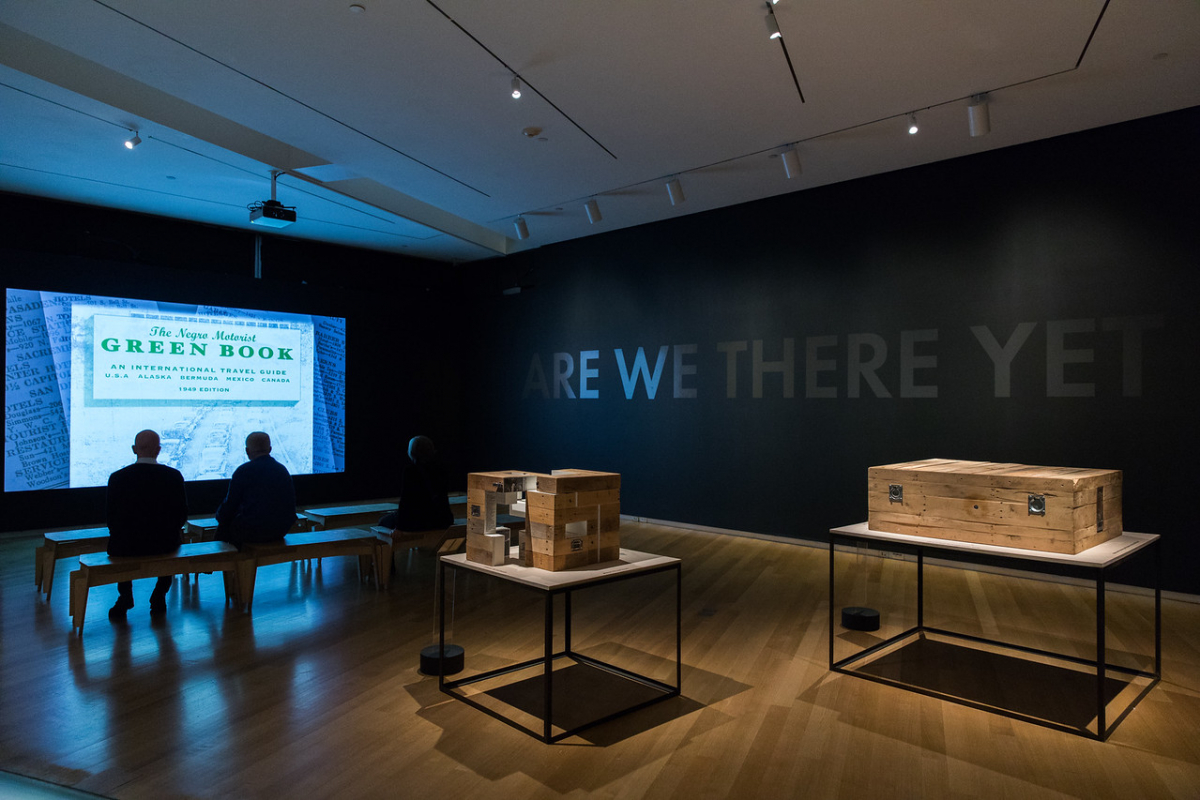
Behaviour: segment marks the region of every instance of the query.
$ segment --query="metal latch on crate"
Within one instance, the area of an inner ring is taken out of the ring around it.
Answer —
[[[903,486],[900,484],[890,484],[888,498],[891,503],[903,502]]]
[[[1039,494],[1028,494],[1028,515],[1044,516],[1046,511],[1045,495]]]

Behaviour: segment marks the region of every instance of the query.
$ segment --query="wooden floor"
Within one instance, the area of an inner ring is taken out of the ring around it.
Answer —
[[[166,621],[150,624],[147,581],[135,585],[136,606],[123,626],[105,618],[116,587],[92,591],[85,634],[73,637],[67,611],[66,573],[75,561],[59,563],[59,590],[47,606],[33,589],[33,538],[0,539],[0,768],[113,798],[661,798],[1199,798],[1200,790],[1200,605],[1164,600],[1163,679],[1104,743],[827,669],[828,553],[822,549],[626,522],[623,546],[683,558],[683,694],[551,746],[437,691],[437,680],[418,673],[418,651],[432,641],[434,562],[429,555],[400,560],[400,572],[385,593],[358,582],[355,558],[326,559],[320,568],[281,565],[260,570],[252,615],[226,611],[219,575],[172,588]],[[932,566],[926,570],[926,623],[1085,656],[1094,648],[1091,593],[1068,585]],[[1089,723],[1095,684],[1071,669],[927,640],[892,653],[869,667],[1019,712],[1074,724]],[[666,680],[673,678],[674,587],[669,576],[652,576],[577,594],[574,634],[576,649]],[[453,638],[466,649],[468,673],[539,655],[543,630],[540,600],[531,594],[465,574],[456,581]],[[885,634],[911,623],[913,564],[852,553],[839,554],[839,605],[868,605],[882,610]],[[1145,666],[1152,650],[1150,598],[1109,593],[1110,659]],[[539,689],[535,674],[519,673],[506,686],[483,684],[475,697],[518,722],[533,723]],[[583,687],[558,707],[563,724],[603,711],[623,694],[595,688],[597,676],[565,664],[555,686]],[[838,656],[879,636],[838,630]],[[1114,704],[1135,690],[1113,683]]]

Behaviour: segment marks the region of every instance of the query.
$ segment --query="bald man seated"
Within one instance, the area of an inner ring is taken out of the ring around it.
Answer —
[[[247,435],[245,450],[249,461],[236,469],[231,479],[226,497],[215,514],[218,524],[218,539],[238,546],[242,544],[280,540],[296,523],[296,499],[292,479],[286,467],[271,456],[271,442],[268,433],[257,431]]]
[[[136,435],[132,449],[136,457],[136,462],[111,474],[107,484],[106,515],[109,537],[107,552],[111,556],[130,556],[153,555],[172,552],[180,546],[182,526],[186,523],[188,510],[183,475],[176,469],[157,463],[160,447],[159,435],[153,430],[143,430]],[[132,580],[117,583],[118,599],[109,612],[110,619],[117,621],[124,620],[128,610],[134,606]],[[150,617],[160,617],[166,614],[166,597],[173,580],[172,576],[159,577],[150,598]]]

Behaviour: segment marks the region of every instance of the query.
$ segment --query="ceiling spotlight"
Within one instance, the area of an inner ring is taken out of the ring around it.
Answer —
[[[673,207],[687,201],[680,183],[677,178],[672,178],[666,185],[670,201]]]
[[[125,142],[125,147],[130,150],[131,150],[138,146],[142,141],[139,136],[137,131],[135,131],[133,136]]]
[[[971,137],[977,137],[985,135],[990,132],[990,124],[988,98],[986,92],[972,96],[968,108],[969,133]]]
[[[594,224],[603,218],[597,202],[594,198],[588,200],[585,204],[585,210],[590,224]]]
[[[915,113],[909,114],[909,120],[908,133],[911,135],[915,135],[919,130],[916,120]]]
[[[529,232],[526,222],[522,216],[518,216],[514,222],[514,226],[518,240],[523,240],[529,238]]]
[[[777,39],[781,38],[781,32],[774,14],[770,10],[766,16],[766,23],[770,39]]]
[[[790,147],[781,154],[786,176],[789,180],[801,174],[802,170],[798,154],[794,147]]]
[[[519,78],[514,76],[511,81],[511,95],[513,99],[518,99],[522,96],[521,86],[521,82]]]

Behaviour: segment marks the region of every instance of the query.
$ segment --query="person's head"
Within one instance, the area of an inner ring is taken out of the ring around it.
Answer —
[[[147,429],[136,434],[134,443],[132,449],[137,458],[157,458],[161,449],[159,436],[155,431]]]
[[[408,447],[408,455],[411,461],[415,464],[419,464],[428,461],[433,458],[436,452],[433,442],[427,437],[423,436],[415,436],[410,441]]]
[[[249,434],[246,439],[245,446],[245,450],[248,458],[253,459],[271,452],[271,444],[269,435],[265,432],[257,431]]]

